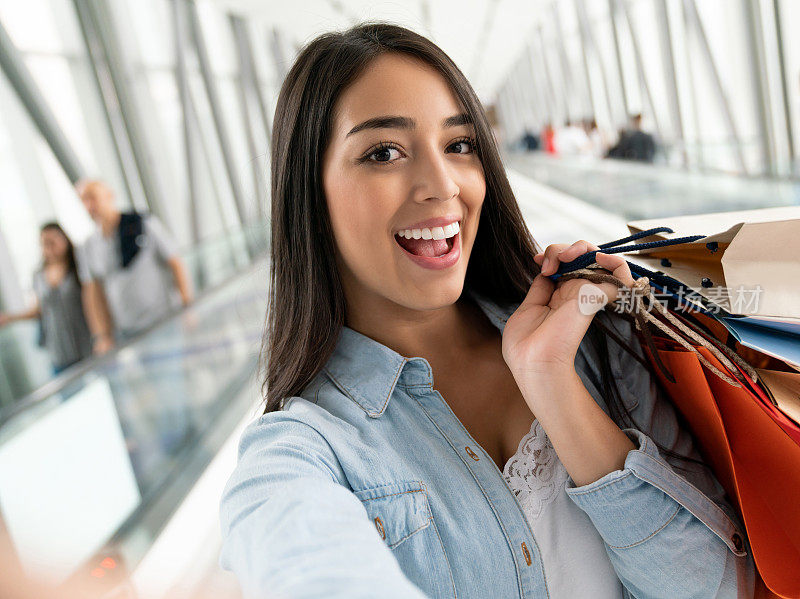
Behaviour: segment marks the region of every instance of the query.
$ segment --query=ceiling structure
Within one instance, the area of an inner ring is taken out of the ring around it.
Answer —
[[[465,74],[483,103],[492,103],[499,84],[524,47],[541,11],[538,7],[544,4],[544,0],[411,0],[406,2],[373,0],[302,0],[298,3],[275,0],[212,0],[230,11],[252,19],[263,20],[266,26],[275,27],[298,48],[322,32],[346,28],[361,20],[386,20],[402,25],[429,37],[445,51]]]

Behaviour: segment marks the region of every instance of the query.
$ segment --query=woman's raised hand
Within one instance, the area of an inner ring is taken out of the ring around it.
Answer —
[[[577,350],[596,312],[618,297],[618,288],[610,283],[592,283],[582,278],[554,282],[547,277],[557,272],[560,263],[570,262],[586,252],[600,249],[595,245],[582,239],[572,244],[550,244],[543,254],[537,254],[534,259],[541,267],[541,274],[536,276],[524,300],[506,323],[503,334],[503,356],[510,369],[520,383],[520,378],[528,375],[537,376],[563,368],[574,369],[574,361]],[[609,271],[629,288],[634,281],[627,263],[623,257],[599,252],[595,255],[597,264]]]

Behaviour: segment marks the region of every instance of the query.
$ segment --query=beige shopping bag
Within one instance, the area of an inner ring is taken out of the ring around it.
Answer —
[[[756,370],[759,376],[769,389],[780,410],[790,418],[800,425],[800,373],[796,372],[787,372],[770,370],[757,368]]]
[[[661,233],[638,240],[644,242],[701,234],[707,236],[695,242],[638,251],[629,255],[637,263],[675,278],[732,314],[800,318],[800,206],[670,217],[628,222],[629,232],[634,233],[657,227],[670,227],[674,233]]]

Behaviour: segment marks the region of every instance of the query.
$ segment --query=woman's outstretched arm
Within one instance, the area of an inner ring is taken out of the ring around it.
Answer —
[[[240,443],[238,464],[225,489],[220,506],[223,543],[219,565],[236,575],[247,599],[278,597],[298,598],[424,598],[424,594],[406,578],[393,554],[380,537],[361,502],[344,484],[344,476],[333,451],[322,435],[311,426],[279,411],[261,417],[246,428]]]

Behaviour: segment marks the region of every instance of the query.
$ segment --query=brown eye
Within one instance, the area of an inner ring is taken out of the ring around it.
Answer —
[[[379,162],[388,162],[392,160],[391,154],[393,150],[397,152],[396,148],[390,147],[383,147],[374,151],[370,156],[374,156],[378,157],[376,161]]]
[[[360,162],[370,162],[378,164],[388,164],[397,159],[392,157],[392,150],[399,154],[400,152],[399,148],[393,144],[388,142],[383,142],[371,150],[360,159]],[[378,158],[374,160],[371,158],[376,155]]]
[[[473,138],[464,138],[454,141],[450,146],[450,148],[456,148],[455,153],[462,154],[466,154],[474,152],[475,148],[475,142]],[[467,147],[469,151],[464,151]]]

